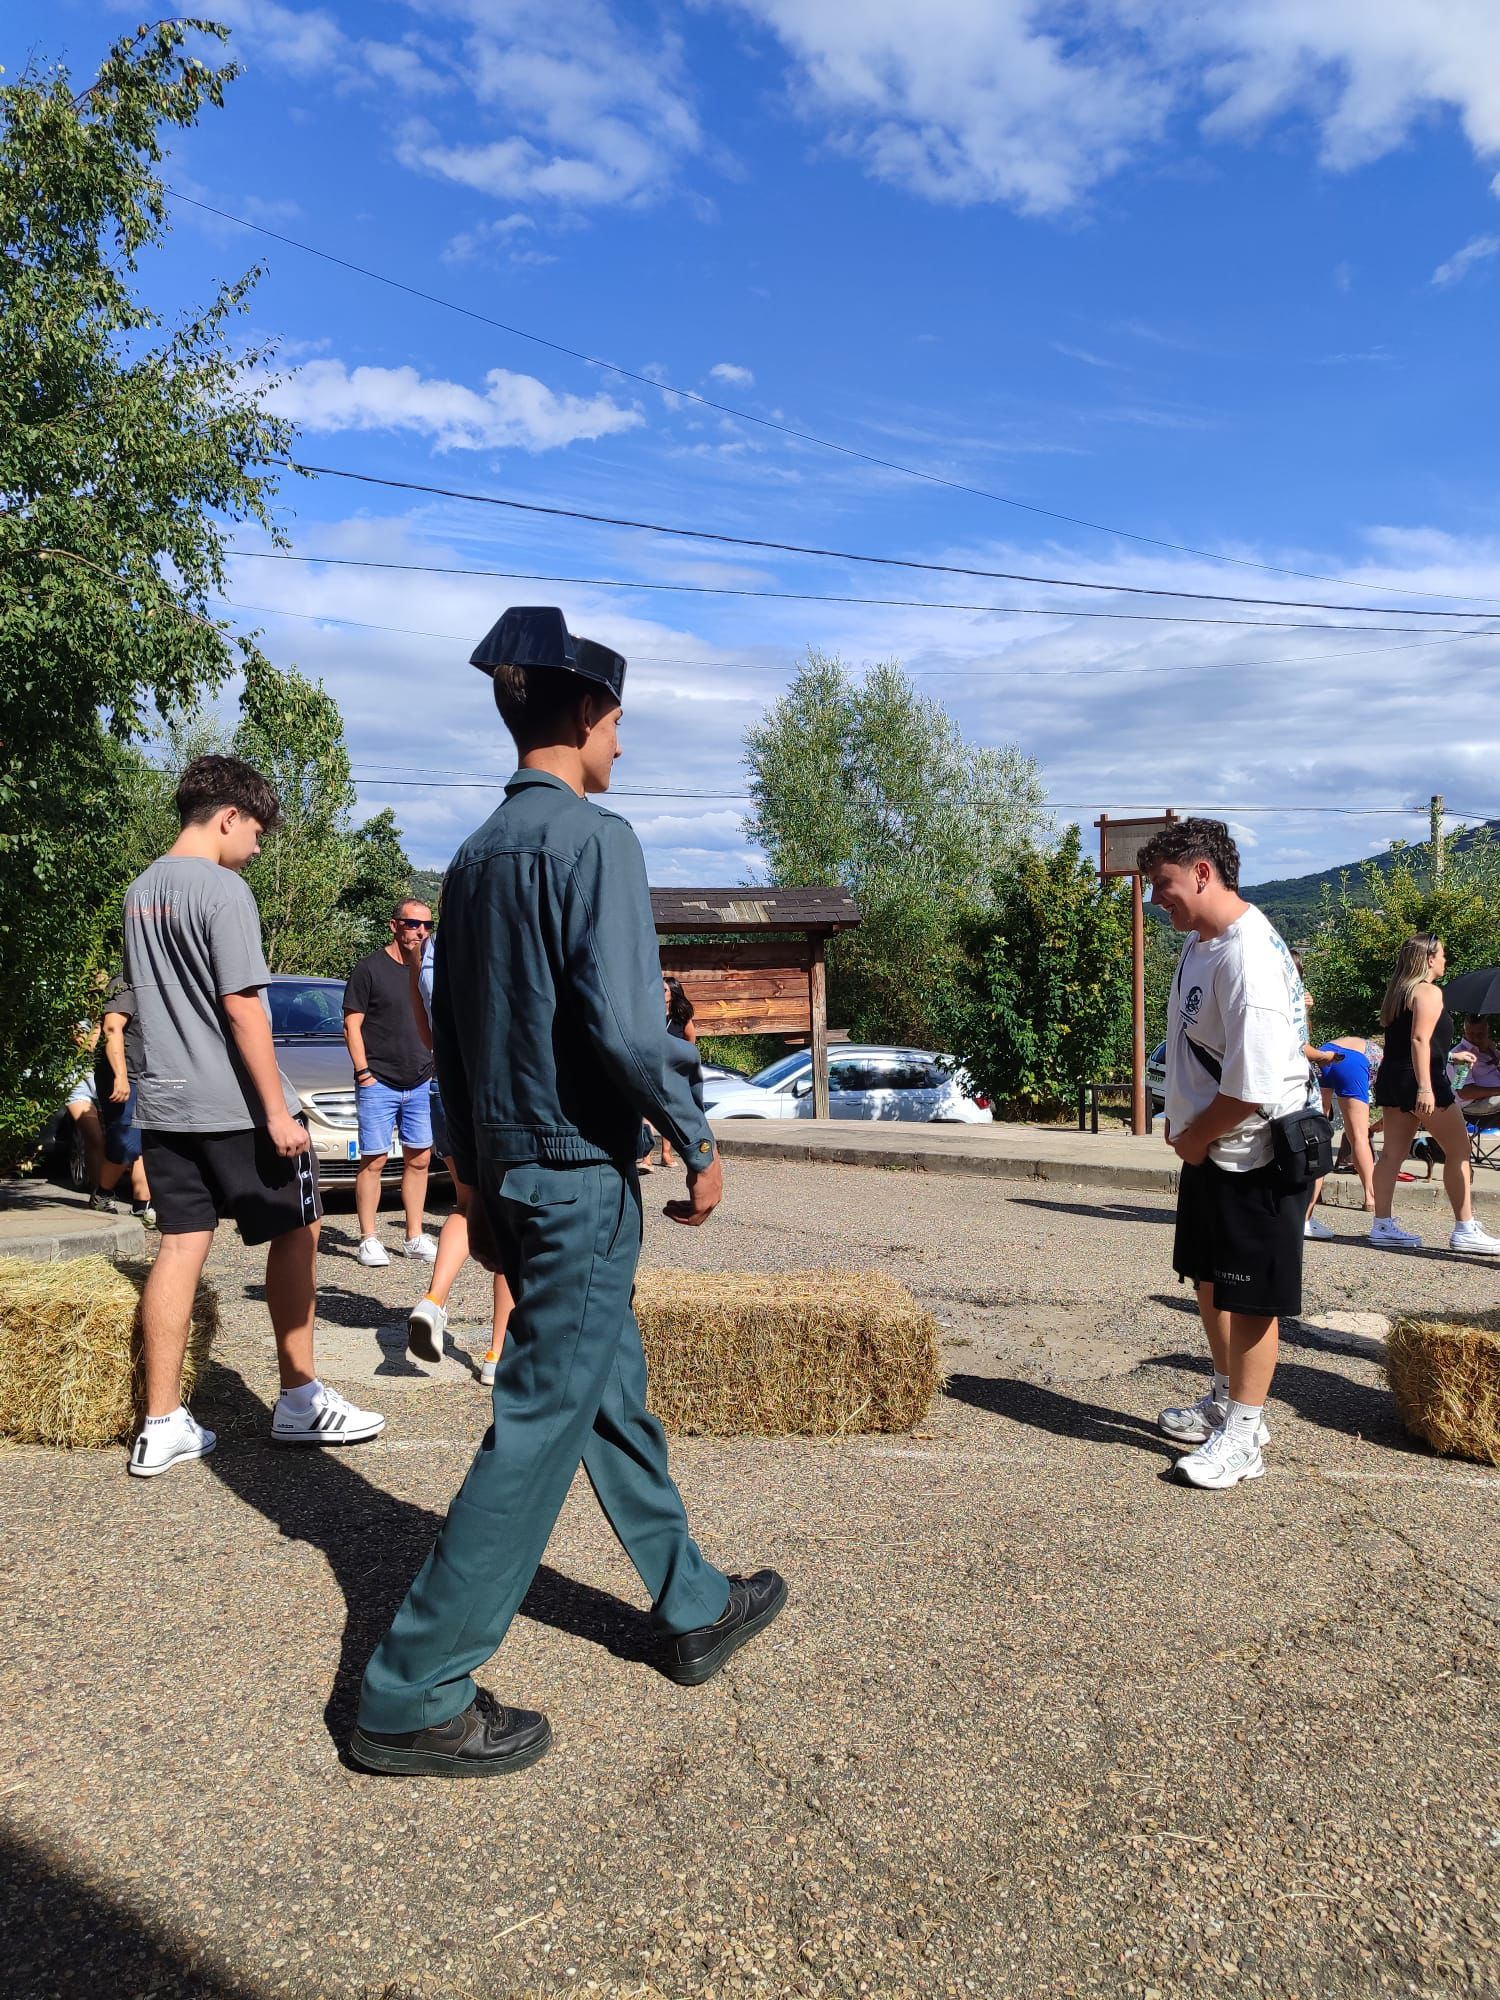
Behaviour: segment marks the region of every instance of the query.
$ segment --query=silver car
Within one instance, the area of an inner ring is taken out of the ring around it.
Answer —
[[[830,1116],[836,1119],[871,1121],[986,1123],[994,1118],[988,1100],[975,1096],[961,1070],[950,1058],[915,1049],[864,1045],[841,1045],[829,1054]],[[750,1080],[704,1080],[704,1105],[711,1120],[809,1118],[813,1115],[811,1054],[803,1049],[779,1060]]]
[[[267,987],[276,1057],[282,1073],[297,1096],[319,1161],[319,1176],[326,1184],[353,1180],[358,1168],[359,1152],[356,1092],[351,1059],[344,1041],[343,1006],[344,980],[275,974]],[[398,1178],[401,1170],[401,1143],[394,1137],[383,1178]]]

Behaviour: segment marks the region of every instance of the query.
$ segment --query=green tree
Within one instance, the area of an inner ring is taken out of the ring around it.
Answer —
[[[941,995],[955,972],[964,920],[992,906],[996,878],[1043,821],[1042,787],[1035,762],[1013,746],[972,745],[940,705],[919,695],[895,662],[879,665],[860,683],[839,660],[811,651],[786,693],[745,739],[753,809],[745,833],[764,853],[770,879],[781,886],[846,884],[864,914],[860,929],[833,940],[828,951],[831,1017],[859,1037],[933,1043],[941,1040]]]
[[[1479,834],[1460,848],[1449,846],[1439,882],[1433,885],[1431,846],[1396,846],[1389,861],[1364,863],[1358,888],[1345,875],[1337,897],[1325,885],[1319,918],[1305,954],[1305,981],[1314,1001],[1313,1027],[1319,1041],[1343,1033],[1378,1034],[1380,1003],[1405,938],[1424,932],[1437,934],[1446,944],[1450,976],[1500,963],[1500,848],[1488,834]]]
[[[235,66],[213,67],[187,50],[192,35],[225,36],[215,25],[180,20],[142,29],[115,44],[92,86],[77,93],[65,69],[34,69],[0,89],[0,941],[14,970],[0,997],[0,1159],[12,1159],[53,1106],[76,1063],[69,1027],[86,1012],[130,868],[117,843],[121,746],[141,734],[152,702],[163,714],[182,710],[229,674],[238,644],[212,608],[224,581],[225,528],[248,518],[274,533],[267,462],[289,452],[293,432],[262,409],[264,351],[235,349],[229,335],[259,272],[222,287],[205,309],[169,329],[135,295],[137,261],[164,238],[167,214],[159,175],[163,128],[193,126],[205,105],[220,106]]]
[[[417,886],[394,811],[385,807],[350,835],[352,873],[342,899],[342,909],[354,926],[354,947],[357,956],[375,949],[389,942],[388,920],[397,901],[410,895],[426,896]]]
[[[1128,1073],[1131,1028],[1131,910],[1128,886],[1120,881],[1101,882],[1093,863],[1082,855],[1080,830],[1072,825],[1054,849],[1028,848],[998,880],[993,908],[964,925],[961,969],[951,994],[948,1041],[978,1089],[1005,1110],[1029,1116],[1054,1116],[1071,1108],[1083,1079]]]

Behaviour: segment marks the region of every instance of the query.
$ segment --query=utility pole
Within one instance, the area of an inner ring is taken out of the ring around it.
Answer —
[[[1445,797],[1441,794],[1434,794],[1430,800],[1431,876],[1434,888],[1441,886],[1444,876],[1445,863],[1444,844]]]

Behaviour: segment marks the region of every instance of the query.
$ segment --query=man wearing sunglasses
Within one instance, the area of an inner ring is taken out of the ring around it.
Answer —
[[[432,1141],[430,1090],[433,1058],[416,1031],[410,998],[412,972],[419,967],[434,922],[428,905],[410,897],[397,905],[390,920],[391,942],[357,962],[348,979],[344,997],[345,1036],[355,1071],[360,1157],[354,1192],[361,1239],[357,1255],[363,1265],[385,1265],[390,1260],[377,1232],[382,1173],[395,1136],[399,1136],[403,1154],[402,1199],[405,1212],[405,1256],[431,1262],[437,1247],[423,1226]]]

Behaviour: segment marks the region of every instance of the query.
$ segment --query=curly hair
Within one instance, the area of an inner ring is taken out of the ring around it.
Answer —
[[[193,760],[184,771],[174,796],[181,826],[206,822],[219,812],[231,806],[260,825],[264,833],[271,833],[282,823],[282,803],[268,780],[250,764],[234,757],[207,755]]]
[[[1212,864],[1226,888],[1237,892],[1239,887],[1240,856],[1226,823],[1208,818],[1188,818],[1169,825],[1154,835],[1138,850],[1137,863],[1143,875],[1149,876],[1161,863],[1188,865],[1201,860]]]

